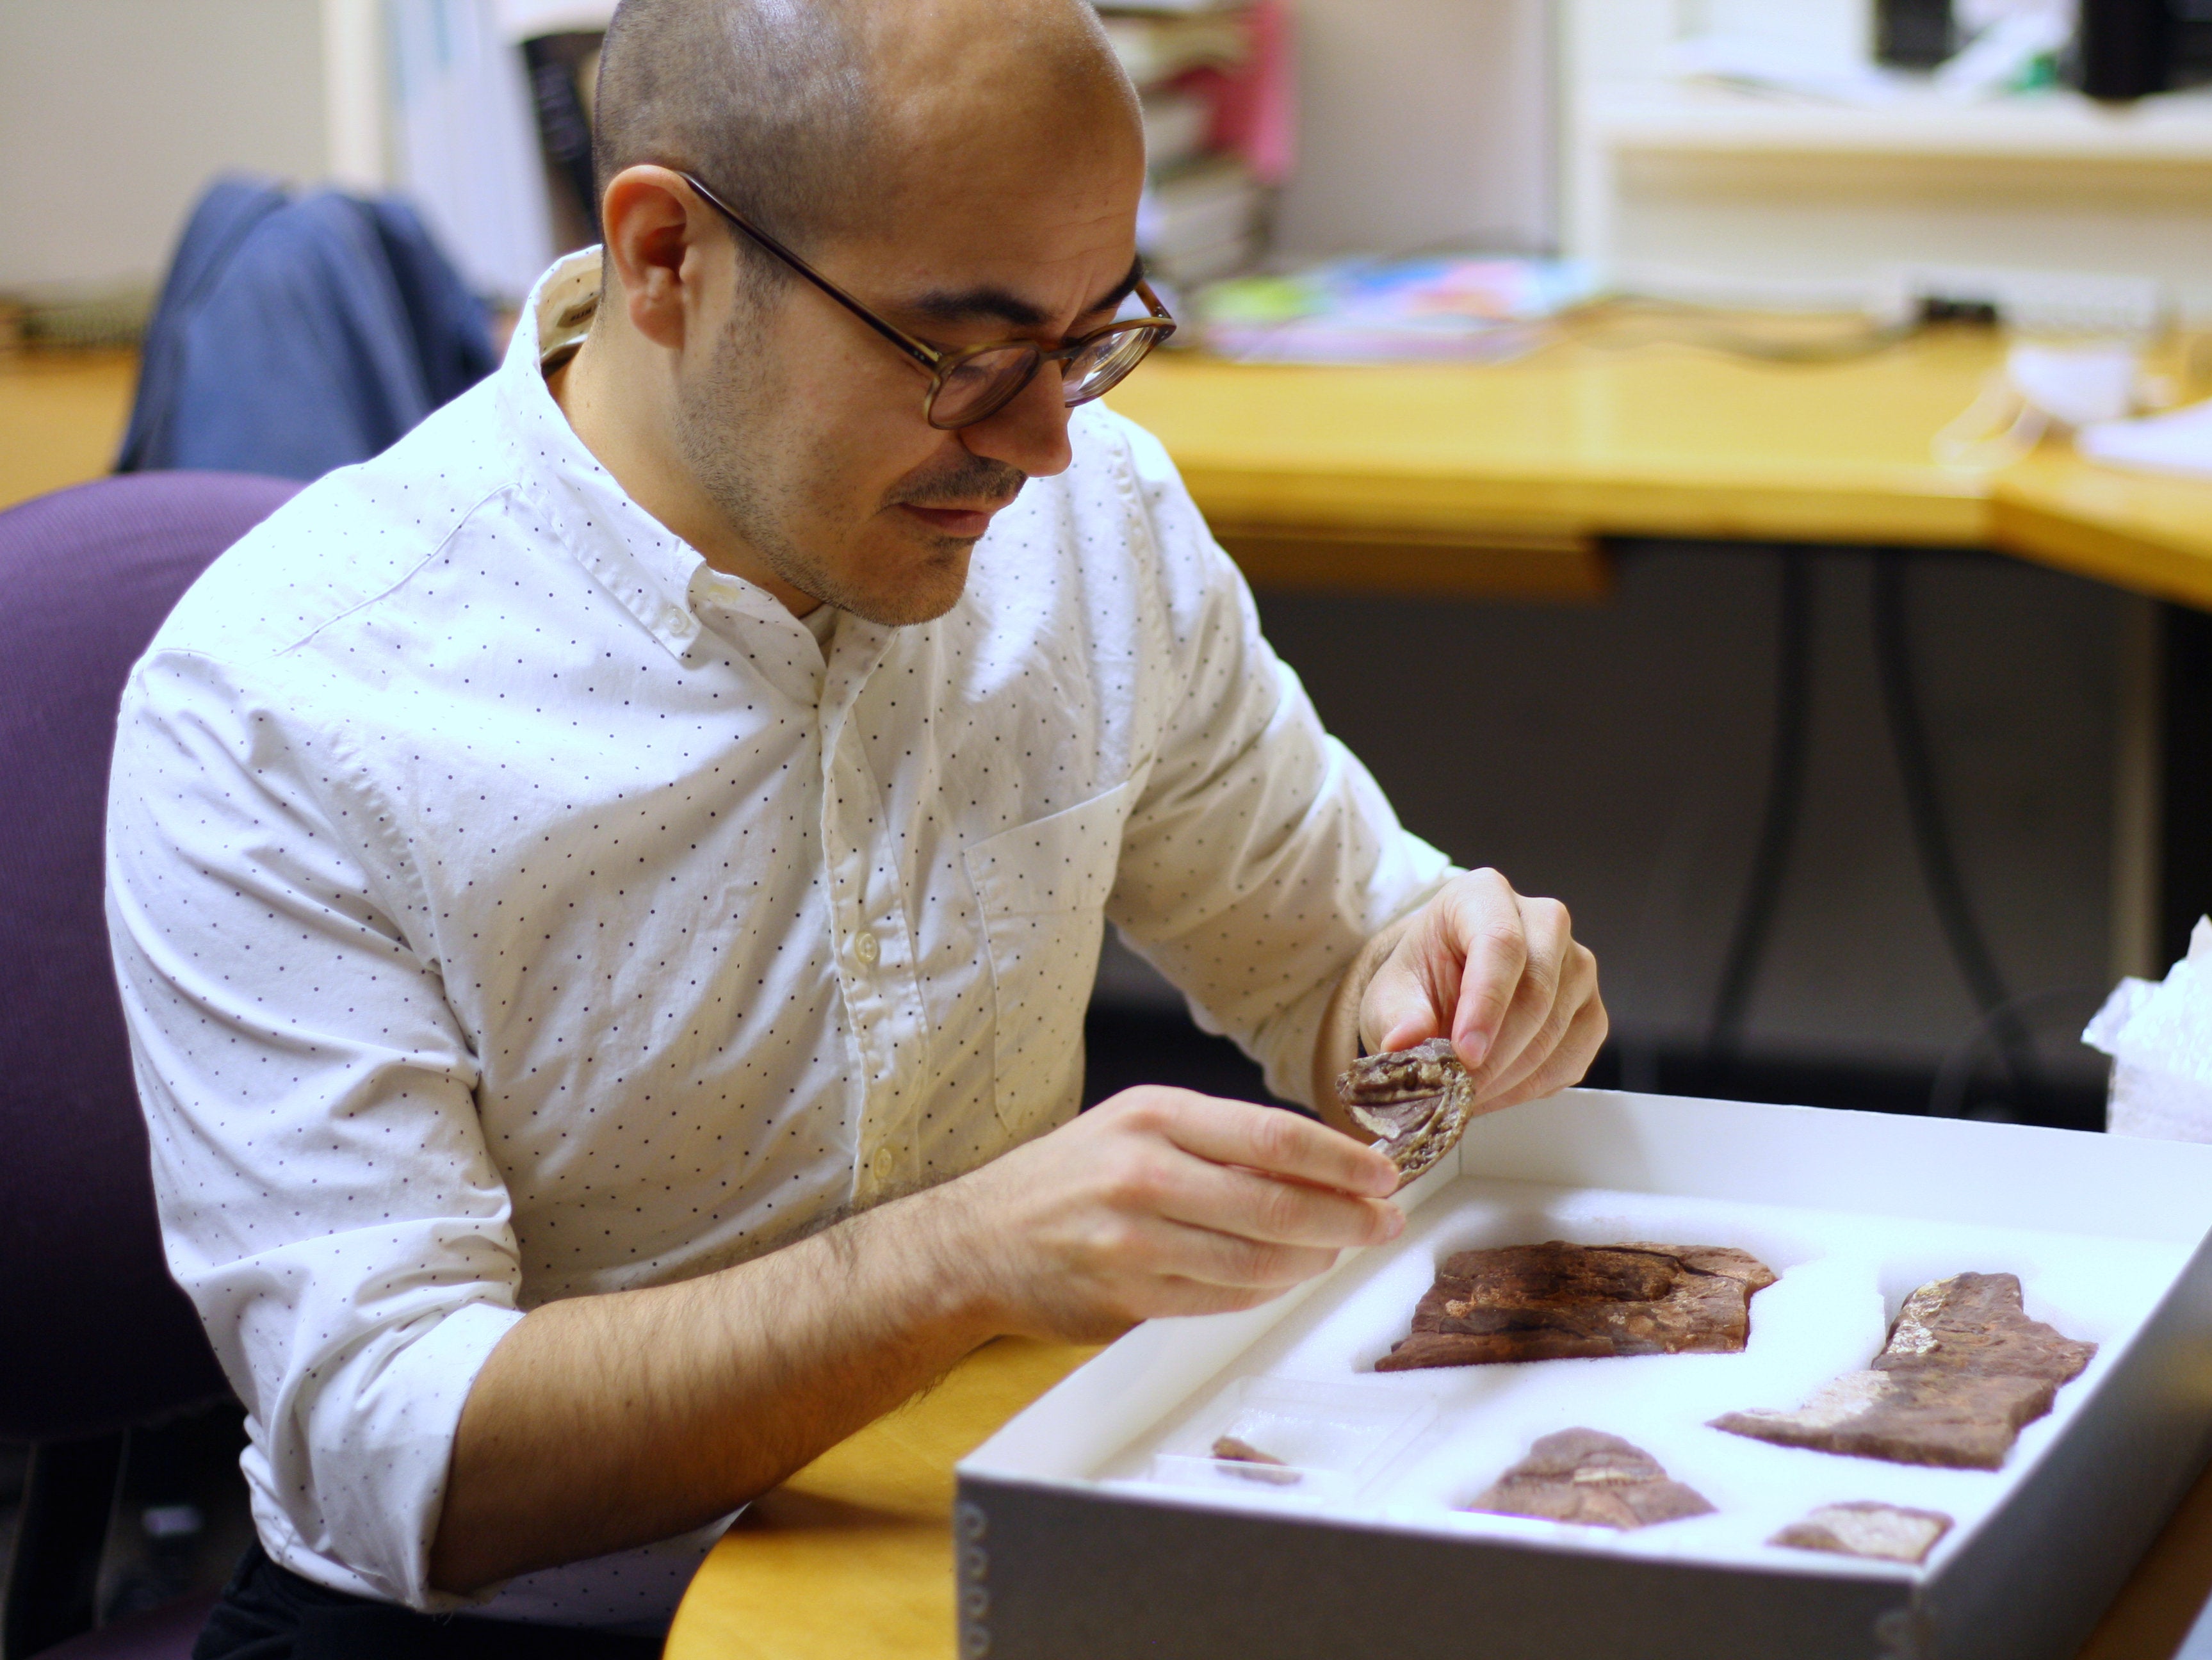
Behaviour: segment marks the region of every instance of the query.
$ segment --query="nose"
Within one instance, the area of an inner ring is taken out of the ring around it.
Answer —
[[[1064,401],[1061,366],[1054,362],[1043,364],[1020,393],[989,417],[958,430],[958,435],[969,451],[980,457],[1003,462],[1033,477],[1052,476],[1066,469],[1073,459],[1067,432],[1070,412]]]

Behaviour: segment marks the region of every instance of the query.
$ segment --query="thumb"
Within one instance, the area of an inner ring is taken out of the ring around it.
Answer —
[[[1433,1037],[1446,1035],[1457,991],[1455,983],[1448,989],[1439,984],[1438,967],[1455,970],[1456,964],[1438,964],[1434,953],[1422,948],[1428,929],[1417,926],[1403,937],[1370,982],[1364,998],[1359,1031],[1370,1052],[1385,1053],[1410,1049]]]

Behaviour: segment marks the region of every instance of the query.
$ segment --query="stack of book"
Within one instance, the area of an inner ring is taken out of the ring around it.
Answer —
[[[1289,9],[1283,0],[1147,0],[1141,5],[1100,0],[1099,9],[1109,38],[1143,100],[1148,182],[1139,212],[1137,241],[1152,274],[1172,287],[1185,289],[1249,270],[1264,253],[1272,188],[1282,183],[1291,164],[1292,99]]]

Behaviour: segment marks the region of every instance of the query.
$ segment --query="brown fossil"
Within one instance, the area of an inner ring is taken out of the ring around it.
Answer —
[[[1748,1339],[1748,1300],[1777,1277],[1749,1253],[1728,1248],[1638,1243],[1591,1247],[1553,1240],[1544,1243],[1459,1252],[1447,1258],[1415,1308],[1409,1334],[1376,1363],[1376,1371],[1672,1353],[1737,1353]]]
[[[1358,1059],[1336,1081],[1339,1097],[1356,1122],[1382,1140],[1377,1144],[1409,1182],[1430,1168],[1455,1145],[1473,1115],[1476,1089],[1448,1038],[1435,1038],[1410,1049]]]
[[[1944,1513],[1868,1501],[1856,1501],[1821,1506],[1778,1532],[1766,1541],[1772,1545],[1918,1565],[1954,1524],[1951,1517]]]
[[[1694,1490],[1671,1479],[1654,1457],[1623,1438],[1586,1428],[1571,1428],[1538,1438],[1528,1456],[1510,1468],[1466,1507],[1471,1511],[1630,1529],[1712,1512],[1715,1507]]]
[[[1921,1286],[1907,1300],[1885,1347],[1864,1371],[1846,1373],[1824,1387],[1796,1411],[1759,1409],[1731,1413],[1712,1421],[1713,1427],[1776,1444],[1900,1462],[1959,1468],[1996,1468],[2001,1465],[2022,1426],[2049,1412],[2058,1388],[2079,1375],[2096,1352],[2096,1344],[2067,1339],[2050,1326],[2026,1316],[2017,1276],[1968,1273]]]
[[[1213,1442],[1210,1454],[1215,1461],[1231,1468],[1227,1471],[1246,1479],[1273,1485],[1295,1485],[1303,1479],[1298,1472],[1287,1467],[1285,1461],[1260,1450],[1234,1436],[1224,1434]]]

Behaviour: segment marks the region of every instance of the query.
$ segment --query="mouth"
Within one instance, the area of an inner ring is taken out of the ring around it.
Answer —
[[[924,507],[911,503],[899,503],[898,508],[939,534],[963,538],[980,538],[987,530],[994,514],[1008,503],[1001,502],[981,508],[941,508]]]

